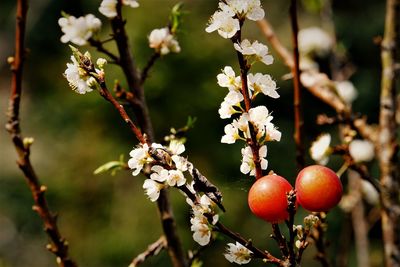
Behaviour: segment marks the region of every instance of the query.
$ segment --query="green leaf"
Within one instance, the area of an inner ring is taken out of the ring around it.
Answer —
[[[117,173],[116,172],[127,167],[127,165],[124,161],[123,156],[122,154],[119,161],[111,161],[104,164],[97,168],[93,173],[96,175],[108,172],[109,171],[110,171],[112,176],[113,176]]]

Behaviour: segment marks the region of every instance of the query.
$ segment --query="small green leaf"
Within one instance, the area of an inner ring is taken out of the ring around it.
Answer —
[[[170,31],[172,34],[176,34],[180,26],[181,23],[182,13],[183,15],[182,11],[183,3],[181,2],[172,7],[170,18]]]
[[[127,168],[127,164],[124,162],[124,158],[122,154],[119,161],[111,161],[104,164],[97,168],[93,173],[96,175],[108,172],[109,171],[110,171],[112,176],[114,176],[115,175],[117,171],[122,169]]]

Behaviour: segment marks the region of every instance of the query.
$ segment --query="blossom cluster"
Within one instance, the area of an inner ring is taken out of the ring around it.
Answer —
[[[165,55],[171,52],[175,53],[179,53],[181,49],[178,42],[175,38],[173,34],[171,34],[170,29],[167,27],[159,29],[154,29],[150,34],[148,38],[150,48],[152,48],[158,53],[162,55]]]
[[[92,63],[90,54],[87,52],[82,54],[75,48],[71,47],[73,51],[73,55],[71,57],[71,63],[67,63],[67,68],[64,72],[64,75],[68,82],[70,87],[76,92],[80,94],[84,94],[93,91],[98,85],[98,80],[93,76],[100,76],[104,75],[103,68],[107,61],[103,58],[99,58],[96,63],[99,68],[95,68]]]
[[[231,66],[225,66],[221,73],[217,75],[217,82],[220,87],[227,88],[228,92],[220,106],[218,111],[221,118],[226,119],[233,118],[233,121],[224,128],[225,135],[221,138],[221,143],[233,144],[238,140],[247,141],[253,139],[251,134],[254,130],[258,145],[258,153],[260,160],[261,169],[267,169],[268,163],[266,158],[267,152],[266,141],[280,141],[281,134],[272,122],[273,117],[265,106],[247,107],[243,104],[245,96],[243,94],[249,95],[250,101],[254,100],[257,95],[263,94],[272,98],[279,98],[277,91],[277,85],[270,75],[259,73],[248,73],[246,77],[237,76],[234,70]],[[217,30],[220,35],[225,38],[232,38],[241,28],[242,23],[245,19],[256,20],[261,20],[264,16],[264,12],[258,0],[232,0],[219,3],[219,9],[212,16],[206,31],[211,32]],[[235,41],[233,46],[236,51],[242,55],[247,64],[250,68],[254,63],[259,62],[269,65],[273,63],[273,58],[269,53],[267,46],[257,41],[251,41],[247,39]],[[246,146],[241,150],[242,154],[242,163],[240,167],[241,172],[245,174],[255,175],[256,171],[256,167],[253,156],[254,154],[250,146]]]

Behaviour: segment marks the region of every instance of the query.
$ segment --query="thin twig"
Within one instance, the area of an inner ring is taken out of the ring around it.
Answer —
[[[294,228],[294,219],[296,212],[296,194],[295,190],[291,190],[288,194],[287,196],[288,202],[288,208],[289,218],[286,222],[289,232],[289,242],[287,242],[287,244],[289,255],[289,261],[292,266],[296,266],[296,262],[295,245],[296,230]]]
[[[396,139],[397,124],[396,123],[396,84],[399,78],[399,73],[396,69],[396,65],[399,64],[398,59],[400,40],[400,0],[387,0],[386,8],[385,31],[381,46],[382,73],[380,103],[379,130],[379,135],[377,147],[380,171],[380,180],[382,187],[382,192],[381,196],[382,208],[381,214],[382,218],[382,226],[384,249],[385,264],[387,267],[400,266],[400,200],[399,196],[400,184],[400,175],[399,164],[397,155],[398,151],[398,145]]]
[[[40,184],[39,180],[30,161],[30,146],[33,140],[24,139],[21,133],[19,117],[21,96],[22,92],[22,78],[25,55],[25,46],[24,44],[26,21],[28,5],[28,0],[17,0],[16,36],[15,55],[11,64],[12,76],[11,92],[8,110],[8,120],[6,128],[10,135],[18,155],[17,163],[24,175],[33,197],[34,203],[33,208],[43,220],[44,228],[51,242],[47,246],[48,250],[57,256],[57,263],[62,267],[77,267],[72,259],[70,259],[68,252],[68,242],[60,234],[57,224],[57,216],[50,211],[45,195],[47,189],[46,186]]]
[[[314,227],[316,227],[315,228],[311,236],[311,237],[315,242],[315,243],[317,250],[317,254],[315,257],[316,260],[320,262],[321,266],[325,267],[329,267],[330,265],[327,257],[326,250],[326,245],[324,240],[324,236],[325,228],[324,230],[325,219],[325,215],[318,214],[319,220]]]
[[[136,267],[140,265],[142,263],[148,258],[152,256],[158,255],[158,253],[167,247],[167,242],[165,238],[165,236],[161,236],[159,239],[150,245],[148,247],[145,251],[141,253],[133,259],[132,263],[128,266],[131,267]]]
[[[267,251],[263,251],[259,249],[252,244],[251,240],[247,240],[241,236],[239,234],[232,231],[225,226],[221,223],[217,222],[215,226],[216,226],[216,230],[226,235],[236,241],[240,243],[251,251],[253,252],[255,258],[258,258],[263,259],[267,262],[271,263],[277,266],[285,266],[284,261],[281,260],[275,257]]]
[[[103,53],[112,59],[116,64],[120,64],[120,60],[119,57],[114,54],[103,46],[104,42],[91,38],[88,40],[90,45],[96,48],[99,52]]]
[[[143,69],[140,76],[140,84],[143,85],[147,78],[148,78],[150,69],[152,68],[157,60],[158,59],[159,59],[161,55],[159,52],[154,52],[148,61],[146,65]]]
[[[299,61],[298,38],[298,34],[297,7],[297,0],[291,0],[290,10],[290,14],[292,30],[292,36],[293,52],[294,64],[292,69],[294,92],[294,129],[295,127],[294,135],[294,139],[296,147],[296,161],[298,170],[301,170],[305,165],[303,141],[303,123],[304,125],[301,103],[301,95],[300,76]]]
[[[278,245],[282,255],[284,258],[288,258],[289,254],[289,253],[285,236],[283,235],[282,234],[280,230],[279,224],[273,223],[272,226],[273,234],[271,234],[271,238],[272,238],[276,241]]]

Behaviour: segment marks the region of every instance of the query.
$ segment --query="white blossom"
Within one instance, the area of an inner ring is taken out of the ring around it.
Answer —
[[[188,166],[187,168],[188,163],[187,159],[183,157],[176,155],[172,155],[171,157],[173,161],[175,164],[176,169],[182,171],[180,172],[184,172],[188,170]]]
[[[374,157],[375,156],[374,145],[370,141],[364,140],[356,139],[352,141],[351,141],[349,145],[349,152],[351,156],[354,160],[356,162],[366,162],[371,161]]]
[[[250,90],[254,91],[254,94],[262,93],[267,96],[269,96],[273,98],[279,98],[279,94],[277,92],[276,82],[272,80],[271,76],[267,74],[263,75],[262,73],[257,73],[254,75],[250,73],[247,78],[248,78],[248,86]]]
[[[58,23],[61,29],[64,34],[61,38],[61,42],[66,43],[70,42],[79,46],[86,45],[88,40],[92,37],[94,33],[98,31],[101,27],[101,21],[92,14],[87,14],[86,16],[82,16],[77,18],[73,16],[63,17],[58,20]]]
[[[178,42],[170,32],[170,30],[166,27],[164,28],[158,29],[154,29],[150,34],[148,38],[150,48],[156,49],[154,50],[162,55],[165,55],[171,52],[176,53],[180,53],[181,49]]]
[[[221,11],[216,11],[212,16],[210,19],[208,27],[206,28],[206,32],[210,33],[217,30],[220,36],[227,39],[233,37],[240,28],[239,20],[235,18],[233,18],[231,14],[227,12]]]
[[[240,171],[244,174],[248,174],[249,172],[251,176],[255,176],[255,165],[252,152],[251,147],[247,146],[241,150],[242,156],[243,157],[241,166],[240,167]],[[268,162],[265,157],[267,156],[267,148],[264,144],[259,150],[259,157],[261,161],[261,169],[263,170],[267,169],[268,166]]]
[[[265,13],[261,6],[260,0],[226,0],[226,4],[221,2],[219,6],[221,9],[229,14],[233,14],[232,16],[236,15],[240,18],[246,18],[255,21],[261,20],[264,17]]]
[[[253,253],[248,249],[238,242],[235,243],[237,244],[229,243],[228,244],[227,251],[224,255],[227,260],[232,263],[235,263],[240,265],[249,263],[251,259]]]
[[[167,170],[161,166],[157,165],[154,166],[153,165],[151,169],[152,173],[150,176],[151,179],[155,181],[163,183],[163,182],[167,181],[169,174],[168,170]]]
[[[169,149],[171,153],[175,155],[179,155],[185,151],[185,147],[183,143],[177,140],[172,140],[169,145]]]
[[[234,114],[239,112],[234,108],[235,106],[240,107],[240,102],[244,100],[243,96],[240,91],[233,90],[229,90],[229,92],[224,99],[224,100],[221,104],[219,111],[220,117],[223,119],[229,118]]]
[[[357,97],[358,96],[358,92],[356,88],[354,87],[353,83],[347,80],[345,81],[335,82],[335,87],[338,94],[347,104],[351,104]]]
[[[170,186],[181,186],[185,184],[186,182],[186,180],[182,172],[178,170],[169,170],[168,173],[167,184]]]
[[[164,184],[160,183],[157,182],[151,179],[147,179],[144,181],[143,188],[144,189],[146,194],[152,202],[154,202],[159,198],[160,190],[164,188],[165,186]]]
[[[113,18],[117,16],[117,11],[116,9],[118,0],[103,0],[99,8],[99,12],[105,16],[109,18]],[[139,5],[137,1],[135,0],[122,0],[122,4],[130,7],[133,8],[139,7]]]
[[[241,80],[240,76],[236,76],[236,75],[232,67],[228,66],[225,66],[221,73],[217,75],[217,81],[219,86],[228,88],[230,90],[240,90],[241,86]]]
[[[91,92],[96,85],[97,83],[96,79],[88,74],[87,71],[80,67],[79,63],[78,62],[75,57],[76,56],[71,56],[71,59],[72,63],[67,63],[67,68],[64,72],[64,75],[68,82],[69,82],[69,86],[76,92],[80,94],[84,94],[88,92]]]
[[[205,216],[201,214],[197,214],[190,220],[191,224],[191,231],[193,231],[193,238],[196,242],[202,246],[203,246],[207,245],[210,241],[211,237],[211,230],[206,217]]]
[[[364,198],[369,204],[374,205],[378,204],[380,199],[379,198],[379,193],[373,185],[369,182],[365,180],[361,180],[361,191]]]
[[[331,139],[331,135],[328,133],[324,133],[326,134],[321,134],[312,144],[310,148],[310,152],[311,158],[319,164],[324,165],[328,164],[330,154],[332,153],[330,146]]]
[[[280,141],[281,137],[281,133],[277,129],[272,122],[273,116],[271,116],[268,112],[267,108],[264,106],[257,106],[259,107],[251,108],[249,111],[249,119],[257,129],[257,133],[256,136],[258,140],[265,136],[265,141],[270,141],[274,140],[276,141]]]
[[[256,41],[255,40],[252,44],[248,39],[244,39],[240,44],[236,43],[234,45],[235,49],[241,53],[246,56],[253,56],[256,61],[260,61],[267,65],[269,65],[273,63],[273,57],[269,54],[268,53],[268,47],[265,45]]]
[[[314,54],[322,57],[328,55],[331,51],[333,47],[333,40],[330,35],[320,28],[316,27],[313,27],[300,30],[298,36],[299,50],[302,55],[310,54]]]
[[[224,101],[223,101],[218,111],[219,114],[221,119],[224,119],[231,118],[231,116],[237,112],[233,107],[233,106],[228,103]]]
[[[205,194],[200,199],[198,203],[193,203],[193,201],[187,198],[187,203],[192,206],[193,216],[190,221],[191,223],[191,231],[193,231],[193,239],[201,245],[203,246],[209,244],[211,237],[211,226],[207,218],[204,214],[212,212],[211,207],[215,204]],[[215,225],[219,218],[217,214],[213,216],[212,224]]]
[[[149,146],[146,144],[142,144],[144,145],[141,145],[137,148],[133,149],[130,153],[131,159],[129,159],[128,164],[129,168],[133,170],[132,175],[135,176],[139,174],[145,164],[152,161],[152,159],[149,153]]]
[[[232,144],[238,139],[240,139],[240,137],[238,129],[232,124],[229,124],[224,127],[224,130],[225,134],[221,139],[221,143]]]

